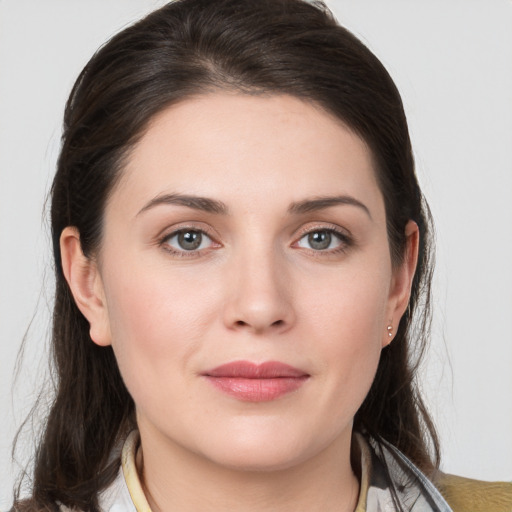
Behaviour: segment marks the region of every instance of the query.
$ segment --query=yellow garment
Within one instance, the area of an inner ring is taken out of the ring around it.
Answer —
[[[470,479],[448,474],[441,473],[434,479],[434,483],[450,506],[454,512],[512,512],[512,483],[504,482],[488,482]]]
[[[136,453],[139,442],[139,432],[135,429],[128,436],[124,444],[121,457],[122,469],[129,493],[137,512],[152,512],[144,493],[137,472],[135,460]]]

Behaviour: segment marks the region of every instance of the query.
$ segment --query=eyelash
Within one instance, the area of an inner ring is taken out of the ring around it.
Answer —
[[[186,233],[195,233],[199,234],[203,237],[207,237],[211,241],[211,245],[219,247],[221,246],[209,232],[202,228],[192,227],[193,226],[187,227],[185,226],[166,234],[159,239],[159,244],[162,248],[173,256],[185,258],[192,258],[201,256],[205,251],[209,251],[212,247],[205,248],[197,250],[176,249],[169,245],[169,242],[172,238],[177,237],[181,234]]]
[[[320,257],[330,255],[334,255],[346,252],[354,243],[350,235],[336,227],[332,226],[316,226],[311,228],[306,228],[301,231],[300,235],[292,245],[292,247],[297,247],[305,250],[316,257]],[[202,228],[190,227],[185,226],[166,234],[159,239],[159,245],[166,251],[176,257],[189,258],[199,257],[205,252],[217,247],[222,247],[209,232]],[[197,250],[176,249],[169,245],[169,240],[182,234],[187,232],[192,233],[197,233],[208,238],[211,242],[212,246]],[[339,246],[332,249],[318,249],[298,247],[298,243],[306,237],[315,233],[321,232],[336,236],[339,242]]]
[[[330,255],[335,255],[345,253],[350,247],[354,245],[354,240],[348,233],[332,225],[328,226],[322,225],[324,226],[317,226],[306,228],[301,232],[299,237],[293,245],[297,245],[300,241],[311,234],[323,232],[335,236],[339,242],[339,246],[332,249],[321,249],[303,248],[316,257],[324,257]]]

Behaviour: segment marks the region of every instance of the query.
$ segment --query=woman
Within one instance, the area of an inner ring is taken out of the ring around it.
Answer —
[[[361,43],[339,26],[322,7],[298,1],[217,1],[183,0],[168,5],[116,36],[92,58],[78,79],[66,108],[63,144],[52,192],[52,226],[57,278],[53,341],[59,388],[37,453],[33,496],[18,509],[145,510],[451,510],[427,476],[446,489],[436,470],[439,456],[435,430],[413,382],[416,362],[409,354],[423,351],[429,310],[416,311],[419,300],[428,304],[431,272],[428,212],[416,180],[406,122],[398,92],[382,65]]]

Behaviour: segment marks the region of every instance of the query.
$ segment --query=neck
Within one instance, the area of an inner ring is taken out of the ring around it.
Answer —
[[[261,512],[271,510],[282,512],[293,512],[300,510],[331,512],[354,511],[359,493],[359,483],[350,465],[350,439],[340,438],[312,457],[283,469],[271,470],[242,470],[222,466],[167,440],[165,444],[155,443],[154,436],[144,439],[141,431],[142,444],[137,457],[138,472],[148,502],[153,512],[168,512],[175,511],[185,512],[201,510],[205,512],[224,510],[251,512]]]

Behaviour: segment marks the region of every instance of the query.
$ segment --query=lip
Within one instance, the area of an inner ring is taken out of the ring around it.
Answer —
[[[276,361],[270,361],[259,364],[248,361],[234,361],[214,368],[202,374],[211,384],[221,391],[242,401],[255,402],[271,401],[296,390],[309,378],[309,374],[292,366]]]

